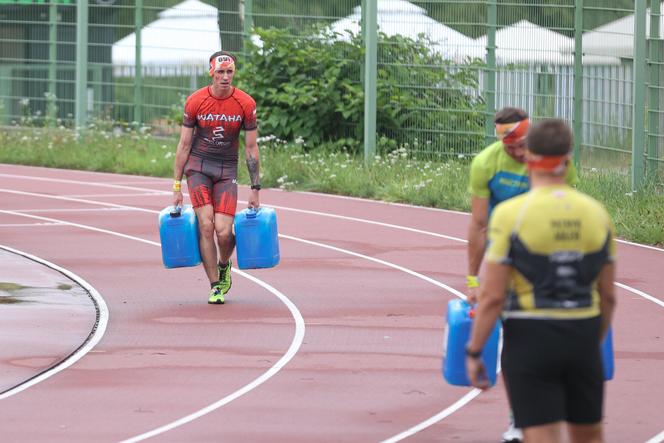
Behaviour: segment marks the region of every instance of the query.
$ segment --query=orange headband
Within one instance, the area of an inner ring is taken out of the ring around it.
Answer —
[[[560,174],[563,172],[569,158],[569,155],[553,156],[543,156],[529,153],[527,160],[527,165],[530,170],[536,170]]]
[[[529,126],[529,119],[525,119],[514,123],[496,124],[496,136],[505,144],[514,144],[524,140],[527,134]]]
[[[213,76],[216,70],[224,70],[230,67],[235,67],[235,63],[232,57],[226,54],[222,54],[214,58],[210,63],[210,70],[209,72],[210,76]]]

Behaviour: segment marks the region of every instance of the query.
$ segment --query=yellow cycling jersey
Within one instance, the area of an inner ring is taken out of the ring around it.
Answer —
[[[594,199],[565,185],[556,185],[538,188],[499,204],[491,216],[488,235],[489,243],[485,261],[510,265],[512,269],[507,299],[503,311],[504,318],[536,318],[559,319],[589,318],[599,315],[599,294],[597,290],[597,279],[603,266],[615,257],[614,227],[604,207]]]

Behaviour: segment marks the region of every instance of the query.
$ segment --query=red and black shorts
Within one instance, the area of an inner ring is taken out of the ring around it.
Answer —
[[[221,213],[234,216],[236,212],[238,194],[237,179],[237,161],[233,163],[207,159],[194,155],[190,155],[183,172],[187,178],[188,191],[193,207],[197,208],[206,205],[212,205],[215,213]]]
[[[600,345],[600,316],[588,319],[562,320],[508,319],[503,322],[503,346],[501,363],[509,399],[513,411],[516,427],[521,428],[566,421],[575,424],[594,424],[600,422],[602,417],[604,382]]]

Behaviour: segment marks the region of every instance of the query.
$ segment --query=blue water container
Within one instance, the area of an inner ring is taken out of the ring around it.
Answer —
[[[614,357],[613,352],[612,333],[612,329],[613,328],[609,327],[607,334],[602,344],[601,349],[602,361],[604,376],[604,380],[609,380],[613,379],[614,375]]]
[[[463,300],[455,299],[448,302],[443,355],[443,375],[448,384],[460,386],[471,386],[470,382],[467,376],[465,348],[469,340],[472,326],[471,306]],[[491,387],[496,383],[496,379],[498,356],[498,347],[500,332],[500,322],[498,321],[492,331],[482,351],[482,357]]]
[[[237,266],[241,269],[270,268],[278,265],[280,258],[276,213],[273,208],[260,207],[256,210],[252,208],[245,209],[235,215],[234,223],[236,242]]]
[[[172,206],[164,208],[159,215],[159,228],[162,251],[163,264],[167,268],[186,267],[198,265],[201,261],[199,246],[199,233],[196,215],[191,205],[187,205],[181,208]]]

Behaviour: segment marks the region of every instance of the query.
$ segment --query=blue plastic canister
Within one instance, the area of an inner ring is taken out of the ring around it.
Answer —
[[[276,266],[279,262],[280,258],[276,213],[273,208],[261,207],[256,210],[252,208],[245,209],[235,215],[234,223],[236,242],[237,266],[241,269],[268,268]]]
[[[159,215],[159,228],[162,251],[163,264],[167,268],[185,267],[198,265],[201,261],[199,249],[199,236],[197,220],[195,213],[191,205],[187,205],[181,208],[172,206],[164,208]]]
[[[601,350],[603,370],[604,372],[604,379],[609,380],[613,379],[614,375],[614,358],[613,353],[612,332],[612,328],[609,328],[606,336],[602,343]]]
[[[466,371],[466,358],[465,349],[470,337],[472,322],[471,312],[472,308],[465,300],[456,299],[448,302],[443,355],[443,376],[449,384],[460,386],[471,386]],[[498,320],[482,351],[482,357],[491,386],[496,383],[496,378],[498,355],[498,347],[500,332],[500,323]]]

